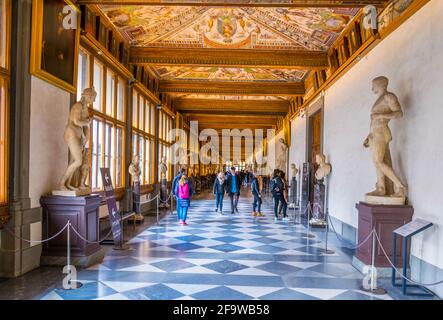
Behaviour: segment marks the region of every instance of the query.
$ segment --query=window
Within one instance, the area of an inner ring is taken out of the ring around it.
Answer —
[[[135,89],[133,91],[133,115],[132,132],[133,130],[132,139],[132,152],[140,157],[141,177],[141,181],[143,185],[154,183],[153,178],[153,167],[154,161],[153,157],[154,151],[154,115],[155,115],[153,106],[154,104],[142,93]]]
[[[159,144],[160,142],[159,151],[159,163],[164,156],[168,165],[168,180],[172,179],[172,165],[170,164],[171,156],[170,154],[172,142],[170,131],[172,128],[172,117],[168,114],[165,111],[161,110],[159,116]],[[159,180],[160,178],[160,172],[159,174]]]
[[[81,50],[79,52],[79,57],[78,61],[79,67],[78,67],[77,96],[77,100],[80,100],[82,93],[85,89],[89,87],[89,57],[87,53]]]
[[[9,96],[9,83],[10,79],[9,58],[10,25],[11,11],[11,0],[0,0],[0,215],[6,212],[8,198],[7,194],[8,172],[8,142]]]
[[[104,64],[96,57],[91,55],[85,50],[81,49],[79,53],[79,75],[78,83],[82,83],[79,87],[78,96],[81,96],[82,89],[92,83],[97,93],[97,97],[91,109],[93,120],[91,126],[91,137],[90,141],[91,155],[91,171],[90,184],[93,190],[102,190],[102,182],[100,168],[104,167],[110,169],[113,184],[117,188],[124,186],[124,149],[125,115],[125,96],[126,80],[121,77],[111,68]],[[89,76],[90,64],[92,67],[92,74]]]

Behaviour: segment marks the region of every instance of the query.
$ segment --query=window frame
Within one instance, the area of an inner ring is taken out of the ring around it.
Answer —
[[[0,62],[0,87],[3,91],[0,97],[0,155],[3,155],[0,160],[0,224],[7,221],[8,217],[8,213],[9,197],[8,193],[9,179],[9,162],[10,140],[10,126],[9,122],[10,114],[10,57],[11,35],[11,21],[12,17],[11,8],[11,0],[2,0],[0,4],[4,10],[4,16],[3,23],[0,28],[3,32],[2,38],[0,39],[3,43],[3,58]]]
[[[93,120],[90,127],[91,136],[90,134],[89,146],[91,153],[89,161],[91,169],[89,179],[89,184],[94,192],[98,192],[103,191],[99,168],[106,167],[106,159],[110,157],[110,166],[111,174],[114,186],[117,192],[125,188],[125,147],[126,143],[125,139],[127,108],[125,86],[128,80],[126,76],[122,75],[117,69],[113,67],[98,55],[94,55],[88,50],[81,46],[79,52],[85,53],[88,57],[89,63],[89,86],[94,86],[95,90],[97,91],[100,105],[95,108],[92,104],[88,109]],[[102,69],[100,74],[101,80],[101,88],[96,88],[95,69],[95,65],[100,65]],[[99,143],[101,146],[94,165],[93,161],[95,154],[94,145],[95,135],[98,135]],[[123,94],[122,100],[122,119],[119,118],[119,93]],[[112,95],[108,95],[109,84],[108,84],[109,79],[112,83]],[[120,129],[122,132],[121,147],[118,143],[118,135]],[[108,137],[107,130],[109,124],[112,128],[111,135],[112,136]],[[100,130],[102,132],[95,132],[94,127],[94,120],[98,123],[96,130]],[[96,176],[93,178],[94,166],[96,166]],[[110,109],[108,106],[109,99],[112,99]],[[110,150],[111,154],[108,156],[106,150]],[[110,144],[106,142],[107,137],[111,142]],[[119,146],[121,149],[121,155],[118,154],[119,150]],[[120,85],[124,87],[119,91]],[[111,73],[111,78],[108,77]]]

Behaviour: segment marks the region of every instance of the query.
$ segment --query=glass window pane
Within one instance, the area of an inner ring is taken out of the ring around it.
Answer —
[[[80,51],[79,50],[78,67],[77,89],[77,100],[78,102],[81,98],[82,93],[85,89],[89,87],[89,56],[86,52]]]
[[[136,155],[138,154],[138,150],[137,135],[135,134],[133,134],[132,139],[132,155]]]
[[[6,169],[7,164],[6,162],[7,158],[6,149],[7,127],[7,120],[6,122],[7,114],[7,96],[6,98],[7,91],[5,87],[5,81],[2,79],[0,79],[0,85],[1,83],[0,90],[0,203],[5,203],[7,200],[7,191],[6,193],[7,185],[6,173],[7,167]]]
[[[139,127],[137,127],[141,130],[143,130],[144,126],[144,100],[142,96],[140,94],[139,97]]]
[[[120,127],[117,128],[116,139],[116,174],[115,185],[118,186],[123,186],[122,179],[123,169],[122,171],[123,151],[123,129]]]
[[[149,133],[150,118],[150,114],[149,101],[147,100],[145,100],[145,108],[144,106],[145,114],[145,127],[144,131],[147,133]]]
[[[115,81],[115,77],[113,72],[108,69],[107,72],[107,77],[106,88],[107,86],[106,93],[106,110],[105,110],[107,115],[114,117],[114,107]]]
[[[134,90],[133,95],[133,99],[132,116],[132,126],[136,128],[138,127],[138,95]]]
[[[95,101],[93,105],[93,108],[97,110],[102,111],[103,105],[102,97],[103,95],[103,77],[104,69],[102,64],[96,61],[94,63],[94,82],[93,80],[95,91],[97,92],[97,96]]]
[[[150,156],[151,152],[150,147],[150,140],[146,140],[145,143],[145,148],[146,152],[145,157],[145,164],[144,162],[145,168],[145,178],[144,182],[145,184],[149,184],[150,183],[150,179],[151,173],[149,159],[150,161]]]
[[[142,163],[143,165],[144,157],[144,138],[141,136],[139,136],[139,151],[140,167],[140,172],[141,170],[140,176],[142,181],[143,181],[144,173],[144,169]]]
[[[150,121],[151,120],[150,132],[153,136],[155,133],[155,105],[153,104],[152,103],[150,108],[151,110],[151,117]]]
[[[125,82],[123,79],[119,78],[118,83],[118,89],[117,108],[117,119],[122,121],[126,120],[124,119],[125,103]]]

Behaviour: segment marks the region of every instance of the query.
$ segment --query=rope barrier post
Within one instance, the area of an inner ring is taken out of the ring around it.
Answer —
[[[159,225],[159,195],[157,195],[157,204],[156,209],[157,221],[157,225]]]
[[[65,290],[72,290],[80,288],[83,284],[81,282],[77,281],[77,279],[72,280],[71,258],[71,244],[70,237],[71,229],[71,225],[70,221],[68,221],[67,226],[67,267],[66,265],[67,271],[66,269],[68,281],[67,282],[67,287],[63,286]]]
[[[329,217],[329,213],[327,208],[326,211],[326,225],[325,238],[326,236],[325,243],[325,248],[322,250],[324,254],[334,254],[335,252],[335,251],[328,249],[328,243],[329,227],[329,223],[328,221]]]
[[[378,237],[377,236],[375,228],[374,228],[371,233],[372,233],[372,242],[371,263],[371,269],[370,273],[371,275],[370,279],[371,283],[369,291],[362,287],[362,291],[366,291],[376,295],[385,295],[388,291],[382,288],[378,288],[376,283],[377,279],[375,262],[376,248],[376,242]]]

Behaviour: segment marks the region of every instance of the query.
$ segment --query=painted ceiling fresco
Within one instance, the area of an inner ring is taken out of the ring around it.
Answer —
[[[347,25],[358,12],[358,8],[301,8],[279,7],[235,7],[145,6],[130,6],[100,5],[101,9],[122,34],[133,46],[156,47],[250,49],[320,50],[324,51],[328,49]]]
[[[254,68],[238,68],[216,67],[193,67],[171,66],[160,66],[156,67],[152,67],[152,69],[161,80],[198,80],[211,81],[227,81],[268,82],[300,82],[304,80],[308,72],[307,70]]]
[[[176,98],[181,99],[199,99],[220,100],[259,100],[272,101],[285,100],[289,99],[287,97],[273,96],[248,96],[226,95],[221,95],[195,94],[185,94],[181,95],[176,95]]]

